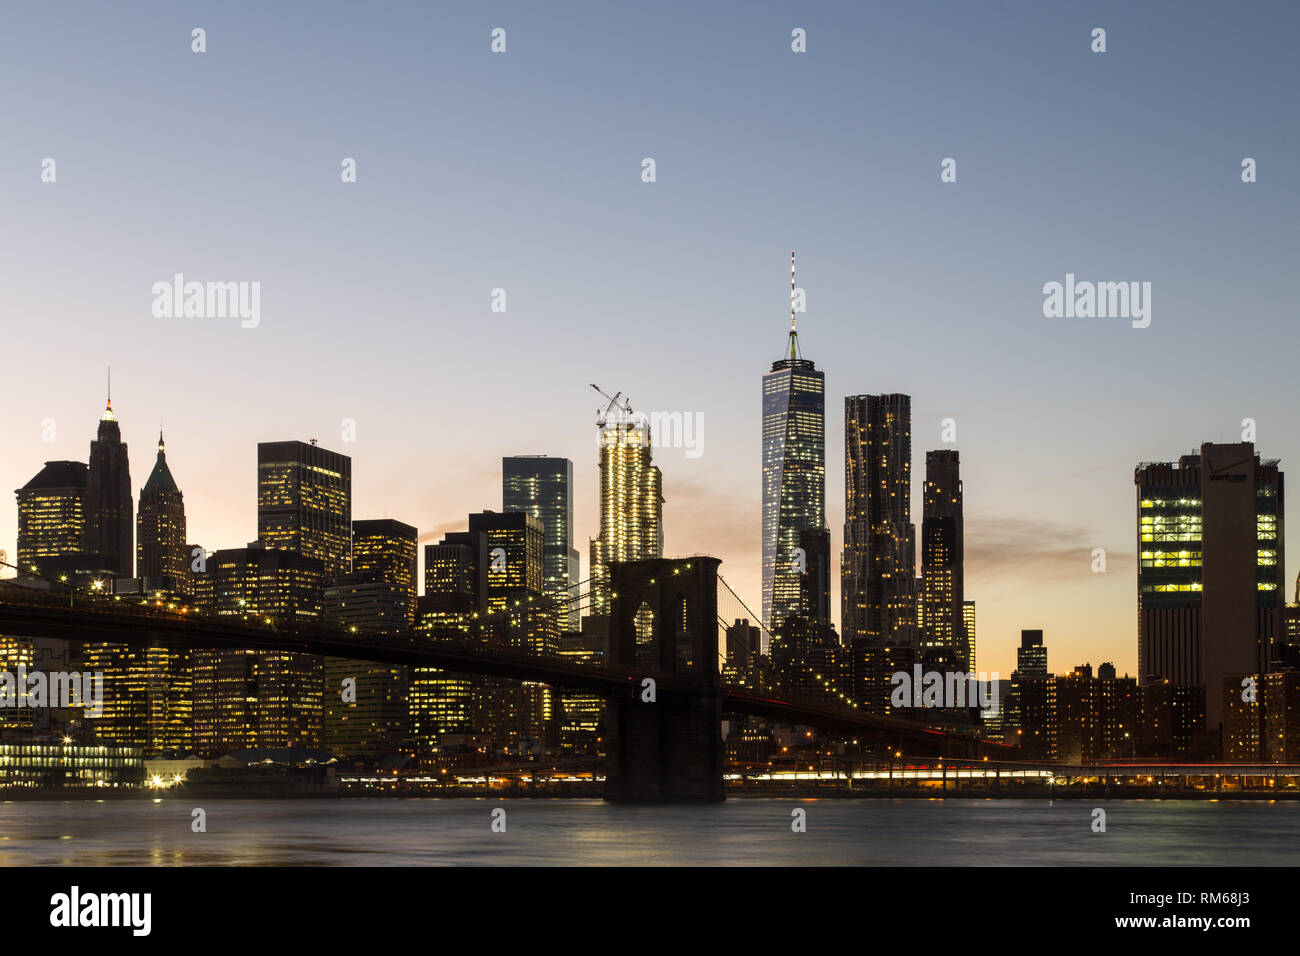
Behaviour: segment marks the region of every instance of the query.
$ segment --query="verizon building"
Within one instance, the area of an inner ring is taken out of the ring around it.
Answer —
[[[1284,601],[1283,476],[1276,460],[1261,460],[1250,442],[1201,445],[1200,455],[1185,455],[1174,463],[1142,463],[1136,470],[1138,532],[1139,673],[1144,683],[1163,680],[1173,685],[1205,685],[1207,729],[1214,735],[1224,723],[1224,678],[1265,673],[1279,632]]]

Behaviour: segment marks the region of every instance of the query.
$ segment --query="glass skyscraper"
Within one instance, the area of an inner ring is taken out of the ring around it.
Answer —
[[[816,370],[815,363],[801,357],[795,324],[794,261],[792,252],[791,291],[791,321],[786,356],[772,363],[771,370],[763,375],[763,406],[762,617],[772,631],[778,628],[788,614],[796,613],[800,604],[801,577],[807,565],[807,558],[800,550],[800,534],[807,530],[825,527],[824,373]]]
[[[910,518],[911,481],[910,396],[900,394],[846,396],[845,403],[845,436],[846,452],[844,549],[841,564],[842,636],[846,643],[868,638],[872,643],[917,646],[917,585],[915,571],[915,527]]]
[[[580,555],[573,545],[573,465],[569,459],[540,456],[513,456],[503,458],[503,512],[525,512],[541,521],[543,526],[543,592],[558,603],[557,617],[561,630],[576,631],[580,628],[580,612],[576,591],[570,591],[580,580]]]

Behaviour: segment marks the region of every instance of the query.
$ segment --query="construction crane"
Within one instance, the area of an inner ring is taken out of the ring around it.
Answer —
[[[604,427],[610,412],[617,406],[622,393],[618,392],[612,397],[594,384],[589,385],[603,397],[609,401],[603,413],[598,409],[596,424],[600,427]],[[630,399],[624,398],[624,404],[619,406],[625,421],[630,417],[632,410]]]

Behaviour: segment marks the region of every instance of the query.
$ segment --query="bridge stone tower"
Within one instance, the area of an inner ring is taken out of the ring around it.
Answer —
[[[687,559],[650,559],[610,564],[612,601],[609,663],[615,668],[628,668],[641,675],[627,695],[609,699],[607,707],[605,800],[621,802],[710,802],[724,800],[718,653],[717,581],[719,558],[694,557]],[[644,678],[654,679],[654,701],[649,700]]]

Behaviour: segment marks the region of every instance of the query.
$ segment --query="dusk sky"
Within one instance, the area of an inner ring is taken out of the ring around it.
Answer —
[[[574,460],[576,536],[586,575],[589,538],[597,533],[596,384],[630,396],[634,409],[704,416],[702,455],[663,448],[665,554],[712,553],[752,609],[760,608],[760,379],[786,343],[790,249],[808,302],[799,324],[803,353],[826,372],[827,514],[838,556],[844,515],[843,396],[900,391],[913,396],[913,516],[919,535],[925,450],[957,447],[965,485],[966,597],[977,601],[978,669],[1010,674],[1020,628],[1043,628],[1053,672],[1108,660],[1136,672],[1135,464],[1185,455],[1204,441],[1240,441],[1244,417],[1256,420],[1258,451],[1300,479],[1299,387],[1294,348],[1300,202],[1300,7],[1287,3],[1112,3],[1066,9],[1043,3],[507,3],[251,4],[34,4],[9,7],[0,20],[0,313],[5,387],[0,429],[0,484],[11,493],[52,459],[87,459],[111,363],[114,397],[137,491],[150,472],[160,419],[194,541],[210,549],[241,546],[256,536],[256,442],[312,438],[353,458],[353,518],[395,517],[417,526],[426,541],[465,527],[468,512],[501,508],[500,457],[544,453]],[[151,288],[178,273],[197,281],[261,282],[260,325],[242,329],[237,318],[155,318]],[[1078,280],[1151,282],[1151,326],[1138,330],[1123,318],[1044,318],[1043,285]],[[0,548],[14,549],[16,506],[0,507]],[[1287,529],[1288,581],[1300,555],[1300,519]],[[1108,572],[1092,574],[1092,548],[1106,548]],[[956,419],[956,446],[941,443],[942,419]],[[791,52],[792,29],[807,30],[807,53]],[[1106,29],[1107,52],[1091,53],[1093,28]],[[956,159],[957,182],[939,181],[944,158]],[[339,181],[345,157],[356,159],[357,182]],[[1258,182],[1242,183],[1243,158],[1256,160]],[[193,28],[206,29],[206,53],[191,52]],[[507,312],[490,311],[494,288],[506,289]],[[490,52],[495,27],[506,30],[507,52]],[[56,160],[57,181],[41,182],[43,159]],[[641,181],[644,157],[655,159],[657,182]],[[356,442],[344,442],[342,420],[355,419]]]

